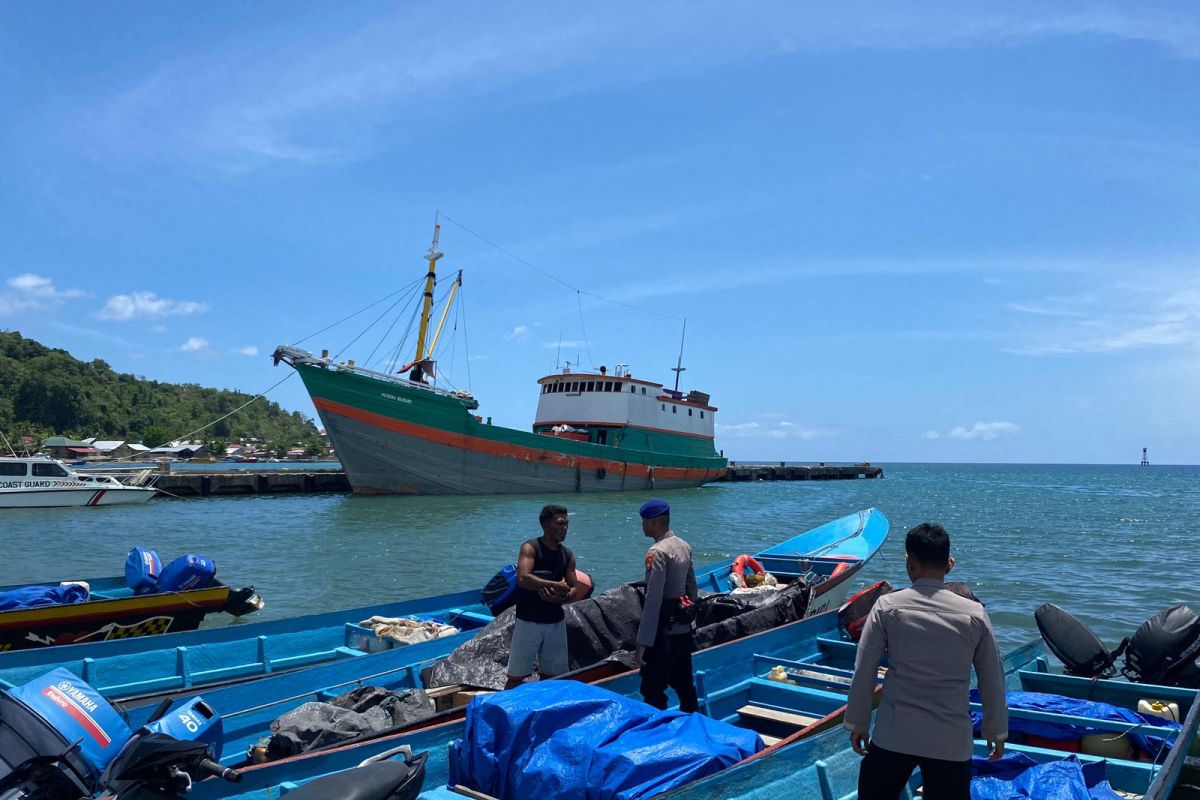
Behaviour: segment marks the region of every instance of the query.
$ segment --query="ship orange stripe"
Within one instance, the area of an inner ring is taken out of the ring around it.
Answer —
[[[597,469],[639,477],[649,477],[651,468],[655,478],[687,480],[714,478],[722,473],[724,469],[685,468],[654,466],[621,461],[574,455],[494,441],[464,434],[458,434],[385,416],[318,397],[312,397],[314,404],[317,408],[377,427],[443,445],[469,450],[487,455],[531,462],[536,460],[568,468]]]

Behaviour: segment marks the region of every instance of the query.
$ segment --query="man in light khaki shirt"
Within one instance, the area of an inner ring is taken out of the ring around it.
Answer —
[[[914,586],[882,597],[872,609],[861,635],[844,723],[855,751],[865,756],[860,767],[858,800],[897,800],[915,768],[921,769],[925,800],[969,800],[973,743],[968,703],[971,667],[975,668],[983,707],[982,736],[988,743],[990,759],[998,759],[1003,753],[1008,724],[1003,669],[990,621],[982,605],[944,588],[944,577],[954,565],[948,533],[939,525],[924,522],[906,535],[906,569]],[[889,664],[873,734],[868,735],[877,671],[885,655]]]

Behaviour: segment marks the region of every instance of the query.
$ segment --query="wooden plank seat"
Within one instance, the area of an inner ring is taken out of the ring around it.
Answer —
[[[744,719],[756,720],[789,726],[799,729],[818,722],[821,718],[753,704],[749,704],[737,710],[738,715]]]

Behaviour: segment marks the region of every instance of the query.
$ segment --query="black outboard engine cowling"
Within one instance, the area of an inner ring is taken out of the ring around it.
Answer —
[[[1159,613],[1141,625],[1129,641],[1122,673],[1132,681],[1193,688],[1200,688],[1200,624],[1200,617],[1186,605],[1177,605]]]
[[[1129,640],[1125,640],[1113,651],[1108,651],[1100,639],[1079,620],[1054,604],[1047,603],[1037,609],[1034,616],[1039,631],[1048,648],[1065,666],[1066,674],[1088,678],[1109,678],[1115,674],[1114,662],[1125,649]]]

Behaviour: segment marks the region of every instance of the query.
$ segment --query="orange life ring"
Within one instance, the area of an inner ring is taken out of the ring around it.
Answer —
[[[744,570],[746,566],[750,566],[753,571],[759,574],[765,574],[765,570],[757,560],[753,556],[742,554],[733,561],[732,572],[744,578]]]
[[[858,557],[846,555],[830,555],[825,557],[839,562],[831,572],[830,578],[836,577],[850,570],[850,568],[861,561]]]

